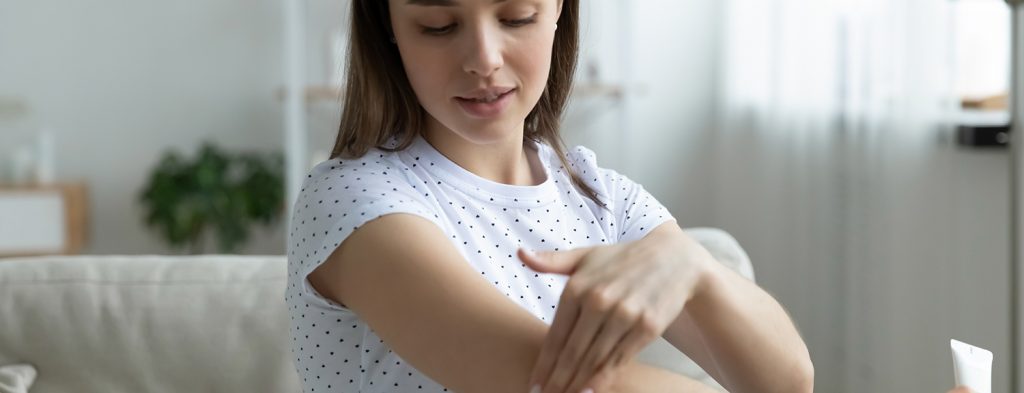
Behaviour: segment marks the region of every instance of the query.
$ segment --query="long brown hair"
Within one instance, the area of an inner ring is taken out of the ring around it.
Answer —
[[[353,0],[346,84],[341,122],[331,157],[362,157],[371,147],[387,151],[398,151],[407,148],[425,127],[427,114],[418,101],[405,72],[397,46],[391,42],[392,33],[388,0]],[[562,9],[553,43],[551,67],[547,84],[538,102],[524,120],[524,137],[537,142],[545,142],[554,150],[574,185],[589,198],[600,206],[606,206],[568,163],[564,144],[559,133],[561,118],[571,90],[578,57],[579,0],[563,0]],[[384,145],[394,136],[400,143],[393,149]]]

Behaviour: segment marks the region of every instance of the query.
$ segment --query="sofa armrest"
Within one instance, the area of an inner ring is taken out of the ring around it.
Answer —
[[[684,228],[684,232],[693,238],[709,251],[716,260],[751,280],[755,278],[751,261],[736,239],[725,231],[717,228],[699,227],[701,228]],[[724,392],[724,388],[691,359],[669,343],[663,338],[659,337],[638,354],[638,360],[647,364],[669,370],[687,376]]]
[[[706,248],[714,258],[725,266],[729,267],[743,276],[753,281],[756,281],[753,267],[749,257],[736,239],[727,232],[721,229],[705,227],[683,229],[683,231],[699,242],[702,246]]]

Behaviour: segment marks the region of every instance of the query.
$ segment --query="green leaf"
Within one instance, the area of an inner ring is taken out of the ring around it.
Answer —
[[[233,154],[223,151],[211,143],[205,141],[194,158],[186,158],[173,151],[166,152],[151,171],[148,180],[138,194],[138,200],[143,206],[143,222],[157,232],[172,248],[199,251],[204,233],[213,233],[219,252],[226,253],[234,252],[248,241],[252,227],[256,225],[273,225],[284,212],[283,157],[279,152],[245,152]]]

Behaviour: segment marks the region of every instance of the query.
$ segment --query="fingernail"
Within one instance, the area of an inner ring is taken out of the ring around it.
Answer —
[[[580,393],[594,393],[593,389],[589,388],[585,389]]]
[[[541,391],[541,390],[539,385],[535,385],[531,388],[529,393],[540,393]]]
[[[523,257],[519,257],[520,260],[525,262],[525,259],[528,259],[532,261],[536,261],[538,259],[536,253],[526,249],[522,249],[523,253],[525,254],[525,258]]]

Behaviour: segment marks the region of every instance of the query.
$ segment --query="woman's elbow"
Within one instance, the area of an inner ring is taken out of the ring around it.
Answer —
[[[770,392],[777,393],[811,393],[814,389],[814,367],[808,352],[804,350],[801,355],[785,359],[787,365],[780,368],[775,368],[771,374],[760,374],[769,379],[761,379],[759,383],[748,379],[742,387],[734,386],[729,391],[756,393]]]
[[[814,391],[814,366],[809,356],[805,356],[800,362],[800,364],[795,372],[793,380],[796,381],[793,392],[810,393]]]
[[[772,380],[770,389],[753,389],[749,385],[741,391],[759,392],[768,391],[782,393],[811,393],[814,389],[814,367],[809,355],[805,351],[802,356],[793,359],[790,367],[777,374],[777,379]]]

